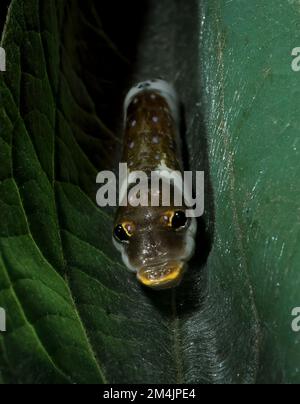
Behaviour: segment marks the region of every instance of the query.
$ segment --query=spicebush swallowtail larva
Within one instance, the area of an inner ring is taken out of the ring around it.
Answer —
[[[137,274],[137,278],[143,285],[155,289],[165,289],[177,286],[182,279],[187,263],[192,257],[195,245],[196,219],[186,217],[186,206],[178,208],[173,199],[167,208],[160,203],[156,206],[120,206],[117,212],[114,229],[113,240],[117,248],[122,254],[123,261],[127,268]],[[138,170],[146,173],[150,181],[152,172],[157,172],[163,183],[165,172],[182,172],[179,136],[179,110],[177,98],[174,88],[168,83],[162,80],[151,80],[139,84],[131,89],[126,98],[124,106],[125,114],[123,155],[122,162],[128,164],[128,173],[131,179]],[[127,197],[131,186],[121,187],[124,191],[120,198]],[[153,190],[149,187],[149,199]],[[172,183],[172,187],[176,187],[176,183]],[[162,191],[159,187],[158,194]]]

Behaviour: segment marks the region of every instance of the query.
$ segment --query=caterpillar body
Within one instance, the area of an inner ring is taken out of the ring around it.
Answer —
[[[175,287],[180,283],[186,268],[187,263],[193,255],[195,245],[196,219],[187,217],[185,213],[185,206],[178,208],[173,199],[167,207],[161,203],[161,187],[155,191],[149,190],[149,198],[154,197],[150,193],[157,192],[160,203],[154,206],[141,206],[121,205],[117,211],[113,236],[114,244],[122,254],[123,262],[129,270],[137,274],[137,278],[143,285],[155,289],[165,289]],[[138,84],[129,91],[124,104],[124,141],[122,162],[128,165],[129,177],[133,178],[136,172],[144,172],[151,181],[151,172],[156,172],[163,183],[166,172],[183,172],[182,161],[180,152],[179,129],[179,110],[177,96],[173,86],[162,80],[151,80]],[[122,189],[121,199],[127,197],[130,187],[127,183]],[[176,176],[172,187],[176,189]]]

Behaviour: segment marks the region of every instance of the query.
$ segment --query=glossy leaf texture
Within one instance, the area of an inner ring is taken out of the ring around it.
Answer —
[[[0,382],[8,383],[299,383],[299,334],[292,331],[292,308],[300,306],[299,285],[299,134],[298,74],[291,70],[291,51],[297,44],[299,5],[297,1],[263,0],[244,1],[202,0],[123,1],[99,2],[91,0],[11,0],[8,11],[3,5],[0,9],[6,16],[1,45],[7,51],[7,71],[0,76],[0,304],[7,312],[7,333],[0,333]],[[206,171],[206,213],[199,225],[197,251],[183,284],[175,291],[155,293],[143,289],[125,269],[111,242],[113,210],[97,208],[95,200],[97,171],[116,168],[121,145],[122,100],[133,81],[161,75],[176,84],[183,106],[183,149],[187,168]]]

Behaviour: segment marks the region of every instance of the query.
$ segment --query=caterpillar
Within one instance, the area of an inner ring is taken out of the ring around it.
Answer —
[[[113,240],[116,247],[122,254],[123,262],[129,270],[135,273],[142,285],[158,290],[172,288],[179,285],[183,277],[188,262],[194,253],[197,224],[196,219],[187,217],[184,204],[179,209],[174,200],[170,201],[169,206],[163,206],[161,198],[161,188],[157,188],[156,192],[160,203],[154,206],[139,206],[123,205],[119,207],[116,215],[113,233]],[[182,159],[180,151],[179,130],[180,115],[177,95],[172,85],[163,80],[150,80],[138,84],[129,91],[124,103],[124,123],[123,150],[122,163],[127,163],[129,176],[133,177],[136,172],[145,172],[150,182],[152,171],[157,173],[163,183],[166,172],[183,172]],[[121,198],[127,196],[131,186],[126,184]],[[151,199],[151,194],[152,188],[147,196]],[[176,181],[171,186],[176,189]]]

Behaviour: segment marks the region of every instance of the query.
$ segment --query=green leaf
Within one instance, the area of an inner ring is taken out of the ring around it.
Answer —
[[[253,365],[252,379],[260,383],[299,383],[300,335],[291,331],[292,309],[299,306],[300,290],[299,263],[299,194],[300,190],[299,139],[299,77],[291,68],[291,51],[300,42],[299,29],[299,2],[265,1],[248,1],[231,2],[214,0],[205,6],[201,56],[203,72],[203,83],[206,90],[206,115],[211,184],[215,209],[215,233],[214,248],[207,265],[211,277],[212,301],[232,317],[226,328],[230,330],[231,345],[227,345],[227,355],[233,359],[231,369],[237,369],[235,380],[244,380],[240,361]],[[222,296],[216,285],[222,289]]]
[[[299,305],[299,211],[297,198],[299,194],[298,99],[298,75],[291,70],[291,51],[300,41],[295,35],[300,7],[294,2],[260,0],[232,2],[216,0],[121,2],[23,0],[11,0],[1,44],[7,51],[7,70],[0,77],[0,304],[7,312],[7,333],[0,333],[0,383],[212,383],[299,382],[299,335],[291,331],[291,309]],[[131,81],[160,75],[175,83],[185,108],[186,134],[186,157],[191,168],[206,171],[206,215],[200,225],[196,256],[181,287],[171,292],[155,293],[142,289],[124,267],[111,242],[113,211],[100,209],[95,205],[96,173],[103,169],[115,169],[119,156],[122,101]],[[6,13],[5,2],[0,11]]]

